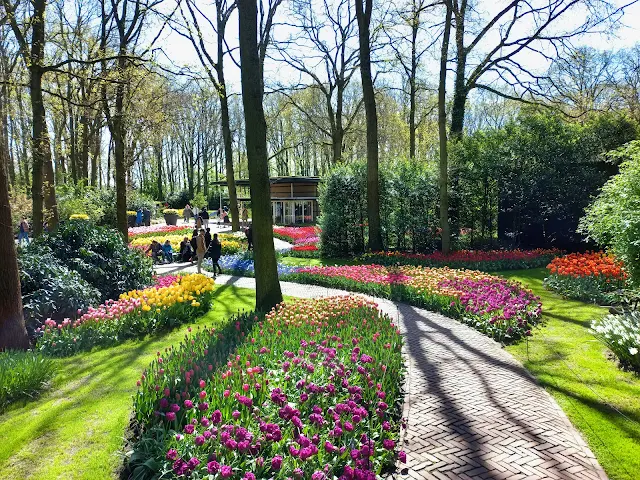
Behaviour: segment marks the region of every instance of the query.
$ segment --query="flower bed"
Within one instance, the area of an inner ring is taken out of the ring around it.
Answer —
[[[180,324],[190,321],[207,312],[210,308],[214,281],[205,275],[191,274],[175,278],[171,284],[161,286],[170,280],[161,280],[162,284],[122,294],[118,300],[110,300],[96,308],[89,308],[87,312],[75,319],[66,318],[60,323],[50,319],[46,320],[44,326],[38,329],[39,339],[36,345],[41,352],[56,356],[66,356],[98,346],[105,346],[120,343],[129,338],[137,338],[158,331],[172,328]]]
[[[167,239],[170,241],[174,254],[178,253],[180,250],[180,244],[186,235],[191,240],[191,229],[184,234],[175,234],[159,235],[155,234],[143,237],[137,237],[130,241],[130,246],[145,252],[153,240],[155,240],[163,245]],[[228,255],[237,253],[243,249],[242,242],[236,237],[232,235],[220,234],[219,239],[222,245],[222,252],[224,255]]]
[[[282,252],[283,255],[304,258],[320,258],[319,244],[319,240],[320,228],[315,226],[299,227],[282,227],[274,226],[274,237],[275,237],[294,244],[292,248]]]
[[[274,236],[275,237],[296,245],[311,244],[315,245],[319,243],[319,236],[320,231],[319,227],[312,226],[298,227],[287,227],[273,226]]]
[[[136,446],[130,467],[135,475],[151,465],[163,472],[170,472],[179,477],[249,479],[294,478],[331,479],[373,479],[398,456],[403,460],[404,454],[396,451],[401,404],[400,389],[402,371],[401,338],[396,326],[371,303],[357,297],[335,297],[279,305],[261,321],[248,315],[239,316],[234,329],[228,328],[223,332],[204,330],[159,358],[142,375],[135,401],[136,418],[146,432]],[[229,343],[236,345],[242,338],[246,338],[229,357]]]
[[[233,275],[253,277],[255,275],[254,262],[252,258],[247,256],[244,254],[235,254],[231,255],[222,255],[218,263],[223,270],[227,273]],[[284,275],[294,273],[298,268],[278,263],[277,267],[279,275]],[[206,258],[203,263],[203,266],[206,271],[213,271],[211,259]]]
[[[396,251],[378,252],[363,254],[359,259],[365,262],[386,265],[411,265],[433,267],[440,267],[447,266],[451,268],[464,268],[483,271],[490,271],[511,270],[542,267],[546,265],[561,252],[555,249],[537,249],[528,251],[522,250],[503,250],[475,251],[463,250],[444,254],[440,252],[436,252],[429,254],[417,254]]]
[[[627,275],[621,262],[617,261],[612,255],[608,255],[603,252],[589,252],[585,253],[576,253],[554,259],[547,267],[549,274],[544,283],[545,287],[566,297],[605,305],[618,302],[621,292],[625,285]]]
[[[611,350],[619,360],[621,366],[626,369],[630,369],[640,373],[640,311],[633,311],[618,315],[608,315],[602,319],[593,321],[592,324],[592,330],[595,336]]]
[[[477,271],[405,266],[360,265],[356,266],[332,266],[299,268],[296,272],[282,276],[283,280],[314,284],[361,292],[380,297],[403,301],[441,313],[461,321],[497,340],[506,343],[531,334],[531,328],[541,320],[541,305],[538,298],[519,284]]]
[[[186,235],[191,236],[193,228],[189,226],[159,225],[135,227],[128,228],[128,236],[130,241],[135,238],[141,238],[157,236],[159,234],[169,234],[169,233]]]

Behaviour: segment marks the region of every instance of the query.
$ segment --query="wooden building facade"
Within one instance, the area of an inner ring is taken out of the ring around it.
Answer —
[[[319,177],[308,177],[291,176],[287,177],[271,177],[270,182],[273,224],[280,225],[310,224],[315,223],[319,214],[318,193]],[[250,201],[249,181],[245,179],[236,180],[237,197],[241,207]],[[214,185],[226,186],[226,181],[214,182]]]

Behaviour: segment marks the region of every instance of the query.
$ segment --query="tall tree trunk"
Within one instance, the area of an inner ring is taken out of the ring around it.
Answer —
[[[266,124],[264,114],[257,40],[257,0],[239,0],[238,2],[242,97],[244,109],[246,147],[247,153],[253,218],[252,222],[256,285],[256,310],[267,311],[282,301],[282,296],[278,276],[273,236],[272,218],[266,137]]]
[[[410,85],[410,100],[409,123],[409,132],[410,136],[409,140],[409,156],[411,160],[415,159],[416,151],[416,102],[417,90],[416,86],[417,66],[417,39],[419,24],[419,17],[417,18],[413,18],[412,28],[411,61],[411,68],[409,81]]]
[[[226,24],[222,25],[220,16],[218,22],[219,31],[218,34],[218,61],[216,68],[219,90],[218,94],[221,108],[221,123],[224,147],[226,178],[228,188],[232,227],[232,231],[240,231],[239,209],[235,181],[235,176],[233,160],[233,155],[232,136],[231,132],[229,106],[223,67],[224,43],[224,28]]]
[[[441,54],[438,96],[438,119],[440,152],[439,173],[440,213],[440,223],[442,243],[442,253],[450,253],[451,243],[448,210],[449,203],[448,182],[448,162],[447,139],[446,104],[446,84],[448,53],[451,27],[452,10],[450,0],[445,0],[446,12]]]
[[[465,77],[467,54],[464,43],[465,21],[467,3],[463,0],[455,13],[456,33],[455,37],[456,45],[456,65],[453,100],[452,99],[450,137],[453,142],[457,142],[462,137],[464,125],[465,106],[468,94]]]
[[[29,341],[24,322],[20,283],[9,196],[9,185],[6,166],[7,161],[5,148],[0,148],[0,256],[2,260],[0,264],[0,351],[11,349],[19,349],[26,350],[29,346]],[[4,131],[0,128],[0,145],[4,145]]]
[[[33,20],[29,71],[30,75],[30,92],[32,112],[32,145],[33,177],[32,184],[33,226],[34,237],[42,234],[44,201],[43,188],[43,174],[46,163],[51,161],[50,143],[46,126],[46,113],[43,99],[42,84],[45,37],[45,18],[46,0],[33,0]],[[57,208],[50,213],[52,224],[57,223]],[[48,186],[47,203],[51,203],[51,189],[55,188],[52,184]],[[52,194],[55,200],[55,189]],[[55,201],[49,206],[55,206]]]
[[[369,228],[369,249],[373,251],[379,251],[383,249],[380,214],[378,135],[378,129],[375,94],[371,71],[370,36],[369,32],[373,0],[355,0],[356,6],[356,13],[359,29],[359,46],[360,66],[367,131],[367,212]]]
[[[54,174],[50,143],[47,125],[45,118],[42,144],[44,153],[43,164],[43,184],[44,204],[46,212],[45,220],[48,224],[49,229],[52,230],[57,227],[59,220],[55,188],[55,178]]]
[[[164,199],[163,180],[163,144],[162,139],[159,144],[155,146],[155,153],[157,164],[157,183],[158,199]]]
[[[90,138],[89,129],[89,119],[86,111],[83,110],[80,119],[80,125],[81,129],[80,134],[81,140],[80,163],[80,167],[81,177],[84,181],[85,186],[89,184],[89,142]]]
[[[126,190],[126,176],[127,172],[125,154],[124,102],[125,88],[123,83],[119,82],[116,88],[115,107],[115,112],[113,118],[113,131],[112,133],[114,144],[115,180],[116,196],[116,227],[122,236],[124,241],[128,242],[128,230]],[[123,76],[126,68],[126,49],[121,48],[118,60],[118,70],[120,75]]]
[[[99,181],[101,136],[100,131],[100,125],[101,121],[99,112],[98,110],[92,124],[91,133],[91,138],[93,142],[93,149],[91,157],[91,172],[90,185],[94,187],[98,185]]]

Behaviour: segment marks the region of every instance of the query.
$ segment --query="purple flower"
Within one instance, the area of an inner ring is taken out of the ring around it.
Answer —
[[[193,407],[193,403],[192,401],[187,399],[187,400],[184,401],[184,407],[187,409],[191,409]]]
[[[174,412],[167,412],[166,415],[166,419],[169,421],[174,421],[176,418],[176,416]]]
[[[205,442],[205,437],[201,435],[195,438],[195,444],[198,446],[202,446]]]
[[[393,450],[395,447],[395,442],[391,439],[387,439],[383,440],[383,447],[387,450]]]
[[[220,470],[220,464],[216,461],[212,461],[207,463],[207,469],[208,473],[213,474],[217,474]]]
[[[399,453],[398,451],[398,457],[399,459],[402,463],[406,463],[406,453],[404,451],[400,451]]]
[[[220,467],[220,472],[222,477],[225,478],[229,478],[233,476],[233,472],[232,467],[225,465],[224,465]]]
[[[278,456],[273,457],[271,461],[271,468],[276,471],[280,470],[280,469],[282,465],[282,458],[280,455],[276,455]]]
[[[187,434],[193,434],[194,430],[194,425],[192,424],[186,424],[184,428],[184,432]]]
[[[166,457],[169,460],[175,461],[177,458],[178,454],[176,450],[175,449],[171,449],[167,452]]]

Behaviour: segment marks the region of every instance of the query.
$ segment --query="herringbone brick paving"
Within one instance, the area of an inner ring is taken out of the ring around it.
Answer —
[[[564,479],[587,480],[607,478],[591,451],[551,396],[533,380],[522,366],[495,342],[470,328],[444,316],[388,300],[376,299],[381,309],[397,320],[404,335],[407,369],[405,405],[403,415],[407,421],[407,427],[402,436],[403,449],[407,452],[407,464],[400,466],[393,479],[528,479]],[[350,294],[344,291],[285,282],[281,282],[283,293],[290,296],[307,297]],[[254,279],[220,276],[215,283],[255,289]]]

